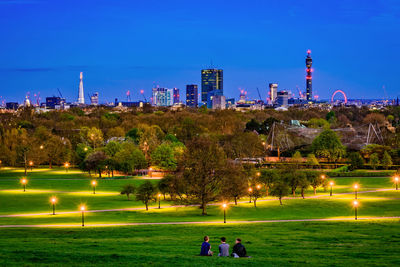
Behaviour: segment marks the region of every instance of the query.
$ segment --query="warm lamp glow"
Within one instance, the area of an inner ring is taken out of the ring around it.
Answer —
[[[221,206],[225,209],[227,206],[227,204],[225,203]]]
[[[42,145],[40,145],[40,149],[43,149],[45,147]]]
[[[360,204],[359,203],[356,199],[354,202],[353,200],[353,206],[356,207]]]
[[[248,191],[251,192],[252,192],[252,188],[249,188]]]
[[[84,151],[87,151],[89,149],[86,147],[85,146]]]
[[[87,208],[83,205],[81,205],[80,208],[81,211],[85,211],[86,209]]]
[[[321,179],[325,179],[325,175],[321,175]]]
[[[261,188],[261,185],[258,185],[256,186],[258,190],[259,189]]]
[[[354,189],[358,189],[359,187],[358,183],[357,185],[356,183],[354,186]]]
[[[29,161],[29,165],[32,166],[33,165],[33,161]]]
[[[330,186],[333,186],[334,184],[334,182],[332,180],[330,183]]]
[[[52,197],[51,199],[51,203],[53,203],[53,204],[57,202],[57,198],[56,197]]]
[[[397,177],[394,177],[395,182],[398,182],[399,181],[399,177],[395,176]]]
[[[70,164],[68,162],[64,164],[65,168],[68,168]]]
[[[27,184],[27,179],[23,178],[22,180],[21,178],[21,183],[23,184]]]
[[[159,194],[158,193],[158,197],[161,197],[163,195]]]
[[[94,180],[91,182],[93,186],[96,186],[97,185],[97,181]]]
[[[260,172],[256,172],[258,173],[255,175],[260,176],[261,175]]]

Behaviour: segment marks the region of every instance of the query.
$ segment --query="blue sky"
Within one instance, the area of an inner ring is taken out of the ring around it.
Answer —
[[[139,99],[141,88],[149,98],[153,83],[163,87],[179,87],[183,97],[186,84],[200,84],[200,69],[213,65],[224,70],[224,92],[229,97],[238,97],[239,88],[247,90],[250,98],[258,98],[256,88],[259,87],[263,100],[267,97],[267,86],[269,82],[277,82],[280,89],[290,90],[297,93],[296,86],[305,89],[305,58],[307,49],[311,49],[314,63],[314,91],[322,98],[329,98],[335,89],[343,89],[350,98],[393,98],[399,95],[400,33],[400,0],[379,0],[357,1],[344,0],[330,1],[254,1],[226,1],[214,0],[192,1],[162,0],[130,1],[106,0],[88,1],[0,0],[0,96],[7,101],[22,101],[28,91],[32,96],[39,91],[43,101],[46,96],[58,95],[57,87],[69,101],[75,101],[77,97],[80,71],[84,71],[84,86],[86,94],[99,91],[101,102],[112,101],[115,97],[124,100],[126,91],[130,90],[133,99]]]

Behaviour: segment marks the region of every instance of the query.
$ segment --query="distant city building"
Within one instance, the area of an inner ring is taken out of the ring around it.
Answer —
[[[158,88],[153,88],[153,92],[152,101],[154,106],[173,106],[173,99],[174,101],[173,92],[174,90],[171,88],[162,88],[156,87]]]
[[[212,91],[217,90],[221,91],[221,95],[223,95],[223,70],[221,69],[205,69],[201,71],[201,100],[204,104],[208,102],[207,100],[208,92]]]
[[[308,50],[307,52],[306,65],[306,69],[307,73],[306,78],[306,99],[309,103],[310,102],[313,100],[312,95],[312,65],[311,50]]]
[[[79,90],[78,99],[77,103],[80,104],[84,104],[85,102],[84,97],[83,80],[83,74],[84,73],[80,72],[80,77]]]
[[[212,98],[212,109],[222,109],[220,110],[226,109],[226,97],[222,95],[214,95]]]
[[[6,109],[15,110],[17,110],[19,106],[20,105],[16,102],[7,102],[6,105]]]
[[[230,99],[226,99],[226,104],[227,108],[233,108],[235,104],[235,98],[228,98]]]
[[[90,96],[91,105],[98,105],[99,103],[99,94],[100,93],[96,92]]]
[[[192,85],[186,85],[186,106],[191,107],[197,107],[198,105],[198,85],[190,84]]]
[[[151,104],[150,103],[141,101],[133,102],[131,101],[119,102],[117,98],[115,98],[114,105],[116,107],[142,107],[147,104]]]
[[[288,92],[286,91],[279,91],[278,93],[277,91],[277,95],[276,104],[279,106],[288,106]]]
[[[269,93],[271,104],[274,104],[275,100],[276,102],[278,88],[278,84],[276,83],[269,83]]]
[[[56,107],[60,107],[64,105],[65,103],[65,99],[60,97],[46,97],[46,108],[51,109],[56,109]]]
[[[180,102],[180,92],[178,88],[173,88],[173,104],[176,104]]]
[[[211,90],[213,91],[209,91],[207,95],[207,108],[212,109],[213,107],[213,98],[216,96],[222,96],[223,94],[221,90]]]
[[[31,105],[30,100],[27,95],[24,101],[24,106],[26,107],[30,107]]]

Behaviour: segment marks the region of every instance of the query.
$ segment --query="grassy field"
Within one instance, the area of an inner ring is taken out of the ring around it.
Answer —
[[[208,206],[208,216],[202,216],[199,207],[173,207],[176,203],[169,201],[161,201],[162,209],[156,209],[157,203],[151,203],[152,209],[145,211],[142,203],[134,200],[128,201],[126,197],[119,194],[121,187],[128,183],[138,185],[144,182],[144,177],[128,177],[104,178],[99,180],[95,196],[90,185],[91,177],[76,170],[54,169],[35,169],[29,172],[27,191],[23,192],[19,180],[23,175],[23,169],[0,169],[0,225],[35,225],[58,224],[81,225],[81,215],[77,209],[80,204],[85,204],[89,210],[110,210],[98,212],[85,212],[85,224],[185,222],[209,222],[209,224],[181,225],[154,225],[71,228],[60,227],[52,228],[0,228],[0,265],[110,265],[201,266],[239,266],[298,265],[302,264],[319,265],[352,265],[356,264],[393,266],[400,264],[400,220],[384,220],[300,222],[260,223],[246,224],[222,224],[223,212],[218,203]],[[285,198],[282,205],[273,197],[259,199],[256,209],[245,197],[238,206],[230,205],[227,211],[227,222],[240,221],[316,219],[333,218],[354,218],[354,210],[351,204],[354,197],[352,185],[358,183],[360,188],[358,213],[360,217],[399,217],[400,191],[395,191],[391,177],[379,177],[369,178],[353,177],[331,179],[335,182],[333,198],[329,196],[329,190],[318,189],[316,198]],[[222,259],[215,257],[205,258],[197,257],[202,238],[206,234],[211,236],[211,244],[216,251],[219,237],[226,236],[231,245],[236,237],[242,237],[252,259]],[[57,212],[62,214],[50,215],[51,207],[48,199],[52,196],[58,196]],[[13,214],[24,214],[29,216],[3,217]],[[306,196],[313,196],[312,190],[307,190]],[[32,215],[32,213],[47,213],[43,215]]]

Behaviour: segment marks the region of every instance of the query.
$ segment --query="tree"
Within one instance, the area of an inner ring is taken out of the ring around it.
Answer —
[[[247,187],[247,180],[243,168],[242,164],[232,163],[228,163],[223,173],[223,184],[221,187],[221,195],[224,201],[225,200],[233,198],[236,206],[237,204],[237,200],[242,196],[246,195]]]
[[[378,154],[377,153],[373,153],[370,157],[370,161],[369,162],[372,168],[375,170],[376,168],[379,164],[380,163]]]
[[[224,152],[217,142],[207,137],[199,137],[193,139],[188,145],[181,162],[181,167],[180,168],[184,178],[186,190],[193,198],[196,203],[199,203],[202,210],[203,215],[207,215],[207,204],[210,202],[215,200],[218,196],[221,188],[223,171],[226,165],[226,158]]]
[[[151,159],[152,165],[158,166],[162,169],[167,170],[175,170],[177,166],[177,161],[175,157],[173,148],[169,144],[165,143],[163,143],[156,148],[151,155]]]
[[[130,184],[125,184],[122,189],[121,191],[121,195],[126,195],[128,199],[129,202],[130,199],[130,195],[133,194],[134,194],[135,190],[136,189],[134,185]]]
[[[49,168],[52,168],[53,163],[60,165],[69,160],[70,156],[71,143],[70,142],[67,138],[56,136],[58,135],[52,135],[46,143],[45,146],[48,158]]]
[[[300,152],[298,151],[296,151],[293,155],[291,159],[291,162],[295,163],[296,170],[297,169],[299,168],[301,163],[302,163],[302,157]]]
[[[106,161],[108,158],[108,156],[102,151],[95,151],[87,156],[85,160],[85,165],[88,170],[93,170],[98,172],[100,179],[102,176],[102,171],[104,171],[106,165]]]
[[[134,143],[138,145],[140,140],[140,132],[138,128],[133,128],[126,133],[126,137],[130,138]]]
[[[168,181],[172,178],[167,177],[169,176],[173,176],[171,174],[167,174],[167,175],[163,177],[163,178],[158,181],[157,186],[158,189],[161,194],[163,194],[164,200],[166,199],[166,195],[169,191],[169,185]]]
[[[295,196],[296,190],[300,183],[300,176],[301,176],[298,171],[297,171],[293,169],[287,168],[283,170],[282,169],[281,176],[283,180],[291,189],[291,191],[293,195],[294,198]]]
[[[339,138],[335,132],[329,129],[328,129],[326,130],[325,130],[313,140],[311,147],[315,154],[319,157],[324,157],[328,159],[330,161],[335,161],[341,158],[345,153],[345,148],[342,144]]]
[[[300,172],[299,174],[298,172],[299,178],[299,180],[298,185],[301,190],[301,195],[303,199],[305,198],[304,193],[305,190],[310,186],[310,182],[307,178],[307,177],[304,172]]]
[[[327,113],[326,116],[326,120],[330,123],[336,122],[335,121],[336,119],[336,115],[334,111],[331,111]]]
[[[323,186],[325,186],[327,182],[327,179],[325,175],[324,176],[319,173],[320,172],[312,171],[306,171],[304,173],[308,181],[310,186],[313,188],[314,194],[315,195],[316,195],[316,191],[318,187]]]
[[[350,169],[352,170],[359,169],[363,168],[364,165],[364,161],[362,157],[359,152],[353,152],[349,154],[348,158],[350,161]]]
[[[262,171],[261,169],[259,180],[264,186],[266,190],[266,194],[268,198],[269,195],[269,192],[271,187],[279,178],[278,172],[276,170],[270,169],[263,169]]]
[[[282,206],[282,197],[287,196],[289,192],[289,187],[286,183],[281,180],[280,180],[276,182],[275,182],[271,188],[271,195],[279,198],[280,203]]]
[[[386,151],[385,151],[382,158],[382,164],[385,168],[386,170],[393,165],[392,159],[388,152]]]
[[[307,161],[306,161],[308,165],[311,165],[313,167],[319,165],[318,159],[317,159],[313,153],[309,153],[311,154],[308,154],[307,159]]]
[[[95,127],[92,127],[86,131],[86,138],[87,142],[89,142],[93,148],[95,148],[100,147],[103,143],[103,134],[101,130]]]
[[[155,199],[155,189],[153,185],[150,181],[146,181],[139,186],[137,191],[136,194],[136,199],[137,201],[141,201],[145,204],[146,208],[147,211],[148,209],[148,203]]]
[[[320,118],[313,118],[308,121],[308,126],[311,128],[319,128],[328,129],[330,128],[330,124],[327,120]]]
[[[123,172],[128,174],[132,174],[134,170],[145,168],[147,167],[147,163],[144,154],[132,143],[125,143],[122,145],[122,149],[115,154],[115,160],[117,164],[117,170],[119,170]]]

